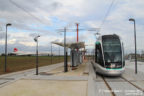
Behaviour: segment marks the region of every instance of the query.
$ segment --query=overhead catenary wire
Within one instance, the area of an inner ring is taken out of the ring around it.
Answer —
[[[32,17],[39,22],[43,24],[45,23],[42,21],[37,17],[29,12],[25,9],[23,8],[15,2],[13,0],[9,0],[11,4],[15,5],[16,7],[22,10],[30,16]]]
[[[104,24],[107,18],[110,13],[112,7],[115,1],[116,0],[112,0],[112,1],[109,7],[108,8],[108,9],[105,15],[103,21],[102,19],[102,23],[101,23],[99,28],[103,28],[102,27]]]

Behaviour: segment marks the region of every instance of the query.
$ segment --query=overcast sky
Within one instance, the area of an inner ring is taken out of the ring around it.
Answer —
[[[35,50],[35,43],[33,39],[37,34],[42,35],[39,39],[40,51],[48,52],[50,47],[50,42],[55,41],[63,42],[63,34],[58,34],[58,29],[63,29],[66,25],[70,29],[76,29],[76,24],[74,23],[79,23],[81,29],[97,28],[101,28],[99,32],[102,34],[112,34],[114,33],[120,35],[123,41],[126,52],[134,52],[133,23],[128,21],[129,18],[135,18],[136,22],[137,34],[137,45],[138,51],[144,50],[144,30],[143,32],[144,26],[144,2],[143,0],[0,0],[0,53],[4,53],[5,35],[5,25],[8,23],[12,23],[12,26],[8,27],[8,52],[12,52],[14,47],[21,51],[27,51],[27,52]],[[79,36],[80,41],[85,41],[88,49],[94,48],[90,45],[93,45],[96,39],[95,40],[94,32],[86,31],[80,31]],[[67,32],[67,42],[76,42],[76,32]],[[113,1],[113,4],[105,21],[103,25],[102,23],[108,11],[110,5]],[[55,45],[54,50],[59,49]]]

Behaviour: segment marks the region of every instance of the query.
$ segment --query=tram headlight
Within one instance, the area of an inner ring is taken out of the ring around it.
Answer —
[[[107,62],[110,63],[111,62],[108,58]]]
[[[111,68],[115,68],[117,66],[115,64],[111,64],[110,67]]]

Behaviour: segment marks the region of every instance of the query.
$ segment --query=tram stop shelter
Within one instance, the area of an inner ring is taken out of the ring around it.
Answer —
[[[67,43],[66,45],[66,49],[69,48],[71,49],[70,54],[71,59],[70,63],[71,61],[71,66],[74,67],[75,67],[82,63],[84,58],[85,53],[86,52],[81,50],[82,48],[85,49],[85,43],[83,42],[79,42],[77,43]],[[64,43],[54,42],[51,43],[64,47]]]

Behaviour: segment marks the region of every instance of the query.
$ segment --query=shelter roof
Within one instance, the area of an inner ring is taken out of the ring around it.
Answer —
[[[72,49],[76,49],[79,48],[77,49],[84,48],[85,47],[85,43],[83,42],[77,42],[79,43],[75,42],[77,43],[66,43],[66,47]],[[64,47],[64,43],[56,42],[51,42],[54,44]]]

